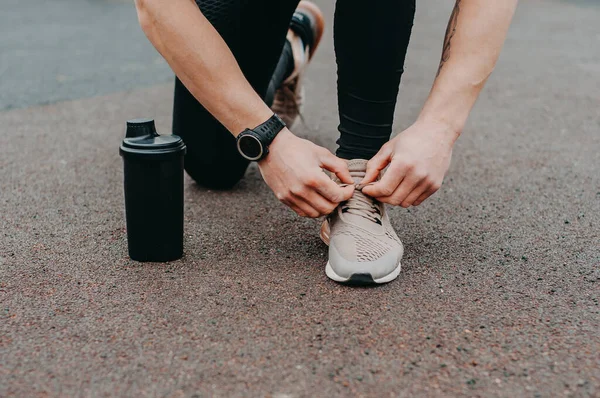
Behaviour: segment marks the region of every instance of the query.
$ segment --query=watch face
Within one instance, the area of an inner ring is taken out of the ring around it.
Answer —
[[[243,135],[238,141],[238,146],[239,150],[244,157],[250,160],[258,160],[262,156],[263,152],[262,144],[260,142],[257,138],[251,135]]]

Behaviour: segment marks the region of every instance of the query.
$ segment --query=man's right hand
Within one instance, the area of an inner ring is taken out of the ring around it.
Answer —
[[[300,216],[316,218],[331,213],[339,203],[349,199],[352,195],[354,190],[354,182],[349,172],[346,161],[338,158],[326,149],[294,135],[287,129],[283,129],[277,136],[270,146],[268,156],[258,163],[262,176],[279,200],[290,207]],[[329,178],[322,169],[332,172],[344,183],[350,184],[349,186],[341,187]]]

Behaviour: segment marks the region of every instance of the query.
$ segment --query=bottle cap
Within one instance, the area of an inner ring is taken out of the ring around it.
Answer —
[[[179,136],[173,135],[159,135],[156,130],[154,120],[150,119],[134,119],[127,122],[126,138],[124,139],[120,148],[120,152],[121,156],[139,156],[147,158],[152,157],[162,158],[165,155],[177,154],[184,150],[185,154],[186,147],[183,141]]]

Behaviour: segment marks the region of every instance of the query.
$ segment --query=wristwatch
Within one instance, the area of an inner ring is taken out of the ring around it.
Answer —
[[[268,148],[277,135],[286,125],[275,113],[266,122],[252,129],[247,129],[238,135],[237,140],[237,146],[238,150],[243,157],[251,161],[258,161],[266,157],[269,152]]]

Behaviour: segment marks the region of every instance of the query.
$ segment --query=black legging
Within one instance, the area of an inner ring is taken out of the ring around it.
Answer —
[[[334,24],[334,40],[338,71],[338,100],[340,123],[337,156],[348,159],[358,158],[370,159],[390,137],[395,104],[414,17],[415,0],[376,0],[369,2],[354,0],[337,0]],[[267,101],[272,100],[272,90],[280,85],[289,69],[291,52],[284,46],[287,30],[298,0],[196,0],[197,5],[229,46],[246,78],[261,97]],[[212,188],[230,188],[243,177],[248,163],[237,151],[234,138],[189,92],[176,78],[174,101],[173,131],[184,139],[188,149],[184,165],[188,174],[200,184]]]

